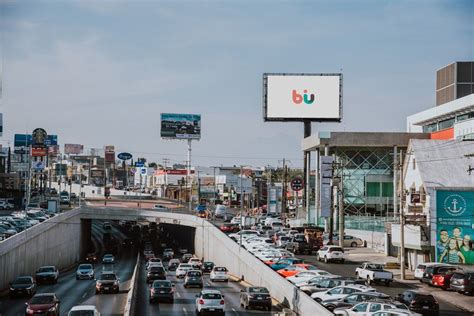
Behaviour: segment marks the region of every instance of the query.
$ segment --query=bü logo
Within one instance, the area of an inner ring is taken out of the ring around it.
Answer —
[[[304,101],[305,104],[311,104],[314,102],[315,98],[314,94],[309,94],[308,96],[308,91],[306,90],[303,91],[304,95],[298,94],[296,90],[292,90],[292,99],[295,104],[300,104]]]

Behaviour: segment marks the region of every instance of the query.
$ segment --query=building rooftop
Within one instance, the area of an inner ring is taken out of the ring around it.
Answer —
[[[408,151],[408,155],[413,154],[415,158],[416,164],[426,189],[427,187],[438,188],[444,187],[455,188],[474,188],[474,172],[469,175],[468,170],[470,165],[474,167],[474,157],[470,158],[465,156],[474,154],[474,141],[446,140],[428,140],[412,139]],[[406,159],[404,168],[407,169],[407,162],[411,159]]]
[[[429,139],[431,134],[425,133],[388,132],[318,132],[319,133],[303,139],[302,144],[302,151],[312,151],[323,148],[327,145],[330,147],[391,147],[395,146],[402,147],[407,147],[410,139],[414,138],[423,139]]]

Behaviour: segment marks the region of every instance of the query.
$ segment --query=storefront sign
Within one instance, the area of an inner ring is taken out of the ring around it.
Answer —
[[[436,216],[437,220],[436,243],[436,262],[459,264],[457,263],[469,264],[474,264],[474,252],[473,248],[474,230],[474,191],[447,191],[441,190],[436,192]]]
[[[39,147],[33,146],[31,149],[31,156],[34,157],[39,157],[46,156],[47,154],[47,147]]]

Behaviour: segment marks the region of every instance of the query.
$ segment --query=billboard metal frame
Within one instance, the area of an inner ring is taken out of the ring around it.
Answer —
[[[162,139],[173,140],[195,140],[199,141],[201,138],[201,134],[202,130],[201,129],[202,119],[201,114],[195,114],[185,113],[187,114],[179,113],[161,113],[160,116],[160,136]],[[162,132],[163,124],[163,115],[175,115],[177,116],[182,115],[199,116],[199,123],[200,127],[199,134],[184,134],[188,136],[184,137],[168,136],[163,136],[163,130]],[[192,135],[196,135],[199,137],[191,137],[189,136],[194,136]]]
[[[292,122],[341,122],[343,117],[343,83],[342,85],[343,77],[343,73],[263,73],[263,117],[265,122],[269,121]],[[268,118],[267,115],[268,104],[267,103],[268,99],[267,95],[268,91],[268,76],[339,76],[339,118]]]

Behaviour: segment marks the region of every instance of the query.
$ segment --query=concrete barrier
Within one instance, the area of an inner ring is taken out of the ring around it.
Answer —
[[[82,249],[81,240],[81,221],[79,215],[80,209],[74,209],[65,213],[62,213],[13,236],[1,242],[0,243],[0,290],[6,289],[12,279],[19,275],[34,275],[38,268],[45,265],[56,265],[60,270],[69,267],[79,260]]]
[[[136,286],[138,281],[137,274],[139,269],[140,259],[140,254],[137,255],[137,260],[135,268],[132,277],[130,281],[129,290],[127,295],[127,299],[124,311],[124,316],[130,316],[135,315],[136,293]]]

